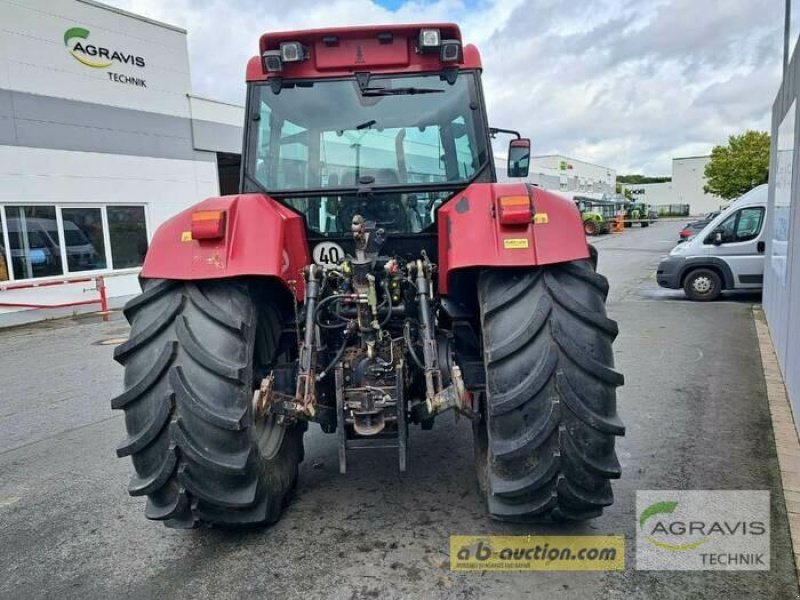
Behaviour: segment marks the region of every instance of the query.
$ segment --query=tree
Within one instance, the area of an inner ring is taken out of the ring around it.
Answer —
[[[770,137],[766,132],[749,130],[742,135],[729,137],[728,146],[717,146],[713,148],[710,162],[706,165],[704,173],[707,182],[704,186],[704,192],[719,196],[724,199],[736,198],[757,186],[767,182],[769,165]]]

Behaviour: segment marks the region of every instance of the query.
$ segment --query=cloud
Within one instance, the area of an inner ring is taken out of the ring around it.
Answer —
[[[624,171],[669,174],[672,156],[705,153],[732,134],[748,128],[769,129],[770,108],[780,82],[783,19],[782,3],[745,0],[653,0],[647,3],[636,0],[416,0],[390,3],[392,10],[370,0],[300,0],[273,2],[258,0],[110,0],[116,6],[188,29],[193,84],[196,94],[243,104],[245,63],[256,51],[259,36],[266,31],[368,23],[452,21],[460,23],[466,41],[478,44],[484,61],[484,86],[492,125],[519,129],[532,138],[536,153],[562,153]]]

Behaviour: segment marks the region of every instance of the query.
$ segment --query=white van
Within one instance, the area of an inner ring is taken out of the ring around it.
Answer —
[[[768,186],[764,184],[753,189],[739,198],[688,241],[677,246],[660,263],[657,270],[657,282],[662,288],[683,289],[690,300],[709,301],[716,299],[723,290],[742,289],[761,289],[763,281],[765,243],[764,226],[766,219],[767,196]]]
[[[59,240],[56,220],[36,217],[26,218],[24,231],[18,217],[10,217],[7,222],[12,260],[16,279],[21,279],[62,274]],[[63,228],[69,272],[85,271],[105,267],[105,263],[83,231],[72,221],[63,219]]]

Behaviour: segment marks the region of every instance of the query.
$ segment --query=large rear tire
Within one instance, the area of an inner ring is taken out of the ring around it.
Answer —
[[[244,282],[232,280],[188,282],[163,280],[142,280],[143,294],[128,303],[124,312],[131,325],[130,339],[116,349],[115,359],[125,366],[124,392],[112,400],[112,408],[124,410],[128,437],[117,449],[118,456],[131,456],[135,471],[129,487],[129,494],[148,496],[144,515],[172,527],[187,528],[206,523],[226,525],[257,525],[276,521],[297,480],[298,466],[303,457],[302,427],[278,425],[272,416],[256,420],[253,407],[254,367],[263,372],[279,357],[283,316],[276,301],[277,291],[254,298],[258,289]]]
[[[623,376],[614,370],[612,343],[618,332],[616,323],[606,317],[605,304],[608,288],[606,279],[595,272],[590,260],[526,270],[496,270],[483,272],[478,283],[487,381],[483,423],[476,427],[475,435],[478,478],[492,517],[502,520],[523,521],[582,520],[598,516],[613,500],[610,479],[620,477],[621,469],[615,453],[615,437],[624,435],[624,427],[616,412],[616,387],[623,384]]]

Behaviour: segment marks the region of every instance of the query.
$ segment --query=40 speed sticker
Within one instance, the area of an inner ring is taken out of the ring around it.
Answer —
[[[332,242],[323,242],[316,245],[313,250],[312,255],[314,261],[317,265],[331,267],[338,265],[345,257],[344,249],[338,243]]]
[[[450,550],[451,570],[458,571],[601,571],[624,570],[624,536],[466,536],[452,535],[450,539]]]

